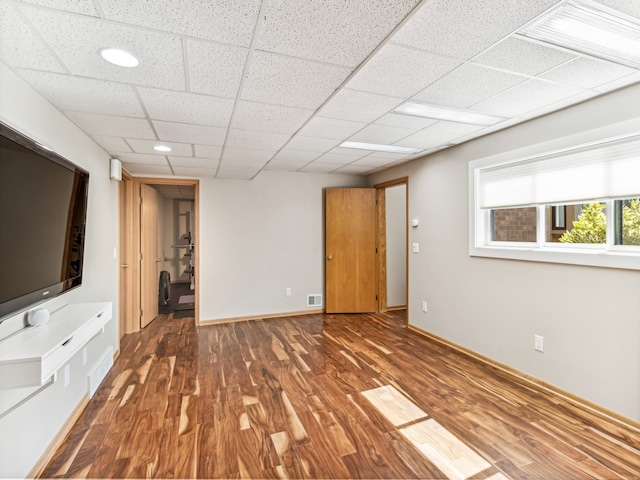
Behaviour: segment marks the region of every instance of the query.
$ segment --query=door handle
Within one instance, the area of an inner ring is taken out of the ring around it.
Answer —
[[[332,259],[332,255],[328,255],[327,258],[328,261],[331,261]]]

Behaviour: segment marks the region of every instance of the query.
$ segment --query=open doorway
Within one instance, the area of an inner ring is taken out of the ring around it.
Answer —
[[[121,256],[123,266],[121,273],[121,290],[121,334],[131,333],[139,330],[160,317],[173,318],[192,316],[198,321],[198,221],[198,180],[138,178],[123,179],[121,191],[129,192],[128,196],[121,193]]]

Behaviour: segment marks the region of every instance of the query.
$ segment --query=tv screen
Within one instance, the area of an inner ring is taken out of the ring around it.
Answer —
[[[89,174],[68,161],[4,124],[0,123],[0,321],[27,307],[58,295],[81,284],[82,279],[86,213]]]

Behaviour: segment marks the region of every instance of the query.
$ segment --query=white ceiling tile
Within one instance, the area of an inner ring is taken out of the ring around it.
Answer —
[[[389,152],[374,152],[364,158],[379,159],[394,160],[394,161],[409,157],[407,156],[409,155],[404,154]]]
[[[223,127],[227,127],[230,119],[234,103],[232,99],[193,94],[148,88],[139,88],[140,94],[151,119]]]
[[[536,43],[519,37],[512,36],[497,44],[475,58],[474,62],[529,75],[537,75],[572,59],[576,56],[566,51]]]
[[[92,0],[21,0],[22,2],[67,11],[95,17],[100,16]]]
[[[330,173],[341,167],[340,165],[332,164],[325,164],[316,162],[312,162],[299,170],[299,171],[309,173]]]
[[[249,50],[244,48],[216,44],[208,42],[188,40],[188,68],[190,83],[190,88],[192,92],[212,95],[222,97],[235,98],[238,92]]]
[[[220,159],[222,152],[222,146],[201,145],[197,144],[195,146],[195,156],[201,158]]]
[[[210,168],[188,167],[178,167],[174,166],[173,169],[175,175],[193,177],[216,177],[217,168]]]
[[[252,170],[240,169],[224,168],[220,168],[215,178],[223,179],[238,180],[250,180],[261,170],[257,169]]]
[[[155,129],[160,139],[164,141],[171,141],[187,143],[196,143],[210,145],[223,145],[227,130],[226,128],[209,126],[161,121],[156,121],[152,122]]]
[[[290,140],[290,135],[286,134],[268,133],[234,129],[230,129],[227,141],[228,146],[233,147],[248,148],[262,150],[278,150]]]
[[[587,89],[591,89],[610,82],[620,79],[637,72],[637,70],[624,66],[593,58],[579,57],[572,61],[547,72],[539,77]]]
[[[176,33],[246,47],[250,45],[261,4],[261,0],[244,0],[240,2],[225,0],[189,0],[157,2],[142,2],[127,0],[99,0],[106,17],[110,19],[160,30],[165,30]]]
[[[438,121],[438,122],[426,128],[425,131],[429,131],[439,133],[457,135],[465,135],[482,130],[487,127],[484,126],[472,125],[462,123],[446,121]]]
[[[127,171],[134,175],[173,175],[172,169],[168,166],[143,164],[128,163],[124,165],[124,166]]]
[[[308,164],[310,162],[304,161],[303,162],[297,161],[290,161],[284,160],[272,159],[264,168],[268,170],[291,171],[296,171]]]
[[[415,95],[413,99],[429,103],[460,108],[466,108],[471,106],[528,79],[527,77],[500,71],[474,64],[468,63],[458,68]]]
[[[355,159],[363,157],[372,153],[372,150],[349,148],[337,147],[328,151],[327,153],[332,154],[343,156],[351,156],[355,161]]]
[[[396,145],[408,147],[427,149],[437,147],[448,144],[456,135],[433,132],[427,130],[423,130],[400,141],[396,142]]]
[[[594,0],[599,3],[619,11],[623,13],[640,19],[640,2],[632,0]]]
[[[416,131],[424,128],[437,122],[437,120],[395,113],[389,113],[384,115],[375,121],[375,124],[392,126],[402,128],[412,129]]]
[[[217,169],[219,163],[218,159],[203,158],[185,157],[180,157],[168,156],[169,163],[175,170],[175,167],[201,168],[208,169]]]
[[[611,91],[620,88],[636,83],[640,82],[640,71],[630,75],[606,84],[601,85],[593,90],[604,92]]]
[[[536,109],[582,92],[583,91],[575,87],[562,85],[535,79],[532,79],[522,83],[508,90],[489,99],[474,105],[474,110],[486,113],[508,117],[514,117],[522,115],[531,110]]]
[[[108,80],[173,89],[185,89],[185,74],[183,64],[182,43],[177,37],[105,21],[89,17],[81,17],[77,15],[24,7],[25,14],[73,74]],[[102,48],[114,46],[127,50],[139,59],[140,63],[136,68],[124,68],[113,65],[104,60],[99,53]]]
[[[239,101],[234,114],[232,127],[245,130],[279,133],[294,134],[311,116],[314,111],[304,109],[244,101]]]
[[[597,92],[581,90],[576,94],[572,96],[563,97],[552,102],[543,105],[539,107],[526,112],[525,118],[532,118],[549,113],[586,100],[598,94]]]
[[[363,166],[370,167],[374,168],[391,164],[396,162],[399,159],[387,158],[383,158],[368,156],[361,159],[357,160],[350,165],[355,166]]]
[[[403,102],[404,98],[391,97],[353,90],[343,89],[336,94],[320,111],[319,116],[369,123],[375,120]]]
[[[274,160],[277,160],[283,162],[300,163],[305,164],[313,160],[319,156],[320,152],[311,151],[295,150],[286,148],[281,150],[275,155]]]
[[[379,144],[390,144],[399,140],[416,132],[416,129],[408,129],[374,124],[366,127],[348,139],[351,141]]]
[[[127,143],[132,147],[135,153],[140,153],[165,156],[170,152],[159,152],[152,148],[156,145],[164,145],[170,147],[172,156],[182,156],[191,157],[193,154],[192,146],[190,144],[160,141],[156,140],[152,140],[134,139],[126,138]]]
[[[368,166],[364,165],[349,165],[342,167],[333,173],[341,174],[362,175],[367,173],[375,169],[375,167]]]
[[[81,77],[48,72],[21,69],[19,74],[61,110],[71,110],[122,116],[145,118],[145,114],[132,86],[128,85]]]
[[[149,165],[168,166],[168,159],[164,156],[155,155],[151,154],[133,153],[122,153],[117,155],[117,158],[125,164],[140,164]]]
[[[222,159],[223,162],[256,163],[260,163],[263,165],[277,153],[273,150],[264,150],[250,149],[231,147],[226,147],[223,152]]]
[[[322,2],[290,0],[272,0],[268,5],[257,48],[261,50],[276,52],[296,57],[312,59],[324,62],[355,67],[379,44],[413,8],[419,2],[415,0],[399,0],[380,2],[361,0],[346,2],[339,0],[331,0]]]
[[[65,68],[8,2],[0,2],[0,60],[11,66],[37,69],[58,72],[66,72]]]
[[[557,0],[538,0],[534,2],[530,0],[460,0],[453,2],[449,0],[430,0],[393,36],[393,41],[444,55],[448,55],[462,59],[469,59],[520,27],[559,1]]]
[[[298,133],[299,135],[332,139],[338,139],[343,140],[348,138],[353,134],[365,127],[367,124],[365,123],[314,116]]]
[[[397,44],[389,43],[379,50],[377,54],[365,64],[363,68],[347,83],[347,88],[392,96],[409,98],[462,63],[460,60],[449,58]]]
[[[317,109],[342,83],[350,73],[352,69],[340,66],[324,64],[313,61],[265,52],[256,51],[253,55],[241,96],[242,99],[273,104],[312,109]]]
[[[286,149],[297,150],[302,150],[312,152],[325,152],[342,142],[340,140],[311,137],[300,135],[295,135],[286,145]]]
[[[314,160],[319,163],[340,165],[344,165],[349,164],[355,161],[357,159],[353,157],[355,156],[337,154],[333,153],[327,153]]]
[[[147,139],[155,139],[155,135],[149,124],[149,120],[143,119],[117,116],[105,115],[82,112],[68,111],[64,113],[83,130],[89,134]]]
[[[108,152],[113,154],[116,153],[121,153],[132,152],[130,146],[125,142],[123,138],[119,137],[115,137],[102,135],[91,135],[94,141]]]

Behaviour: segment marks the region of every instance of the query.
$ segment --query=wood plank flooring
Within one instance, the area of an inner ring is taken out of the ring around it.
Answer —
[[[402,312],[371,315],[314,315],[196,327],[193,318],[160,317],[141,332],[123,337],[120,357],[64,443],[44,471],[42,477],[159,478],[289,478],[554,479],[640,479],[640,433],[580,409],[567,402],[513,382],[473,360],[405,329]]]

